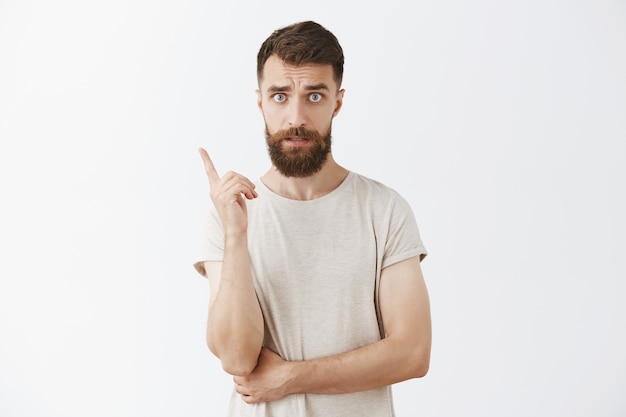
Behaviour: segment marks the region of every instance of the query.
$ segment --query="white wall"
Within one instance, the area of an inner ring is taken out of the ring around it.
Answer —
[[[431,372],[426,378],[396,385],[397,416],[623,416],[626,412],[626,345],[625,188],[626,168],[626,4],[618,1],[478,1],[361,3],[252,1],[216,5],[205,1],[0,1],[0,416],[102,417],[223,416],[231,382],[203,344],[208,285],[193,269],[199,225],[210,198],[197,147],[206,146],[221,172],[232,169],[256,178],[268,168],[261,117],[255,106],[255,56],[260,43],[274,28],[303,19],[315,19],[337,34],[346,52],[345,107],[334,123],[334,150],[339,163],[398,189],[412,202],[429,255],[423,266],[431,294],[434,334]]]

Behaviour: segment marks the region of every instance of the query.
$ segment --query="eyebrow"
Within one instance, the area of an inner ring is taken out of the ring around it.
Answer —
[[[323,83],[318,83],[320,84],[316,84],[304,87],[308,91],[324,90],[329,91],[331,91],[330,90],[327,85]]]
[[[267,88],[267,93],[277,93],[288,92],[292,90],[291,86],[282,86],[272,85]],[[325,83],[319,83],[317,84],[305,86],[305,91],[317,91],[322,90],[331,91]]]

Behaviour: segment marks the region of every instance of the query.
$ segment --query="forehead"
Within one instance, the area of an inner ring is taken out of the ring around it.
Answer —
[[[337,88],[334,78],[333,67],[328,64],[317,64],[309,63],[297,66],[286,63],[279,58],[273,55],[268,58],[263,68],[263,77],[260,83],[261,90],[265,90],[270,87],[282,86],[296,89],[310,85],[326,84],[330,89]]]

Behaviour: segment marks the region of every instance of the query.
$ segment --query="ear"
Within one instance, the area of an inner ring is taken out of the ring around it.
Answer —
[[[260,90],[257,89],[256,91],[257,97],[257,105],[260,111],[263,112],[262,103],[262,96]]]
[[[335,107],[333,111],[333,119],[338,114],[342,106],[343,102],[343,98],[345,91],[345,89],[340,89],[337,94]]]

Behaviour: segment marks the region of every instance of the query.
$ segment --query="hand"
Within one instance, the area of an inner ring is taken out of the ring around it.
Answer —
[[[289,381],[289,375],[290,363],[284,360],[277,354],[266,348],[262,348],[257,365],[253,372],[247,376],[235,376],[233,379],[236,385],[236,392],[241,395],[243,401],[250,404],[277,400],[289,394],[286,383]]]
[[[199,147],[199,152],[204,164],[205,171],[209,181],[211,198],[217,210],[225,230],[225,234],[245,233],[247,230],[247,216],[246,203],[242,196],[250,200],[259,197],[255,190],[255,185],[247,178],[237,173],[230,171],[220,178],[216,170],[210,157],[205,149]]]

